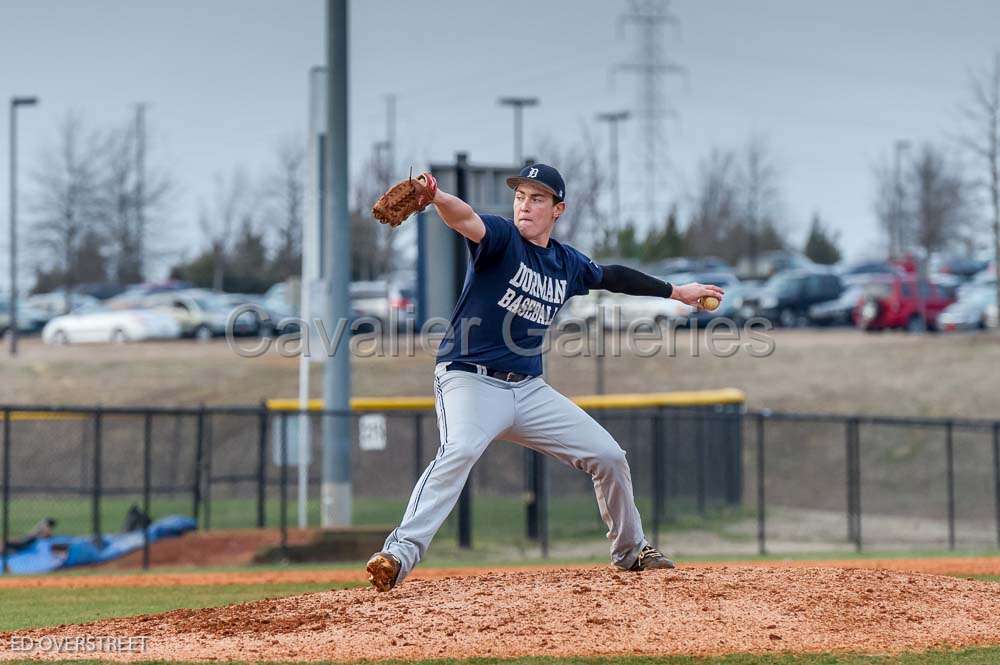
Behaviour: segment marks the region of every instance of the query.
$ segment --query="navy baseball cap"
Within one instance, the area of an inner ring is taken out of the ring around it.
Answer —
[[[553,167],[540,163],[536,163],[523,167],[518,175],[506,179],[507,186],[513,190],[521,183],[530,182],[543,187],[551,192],[559,202],[565,200],[565,186],[564,181],[558,170]]]

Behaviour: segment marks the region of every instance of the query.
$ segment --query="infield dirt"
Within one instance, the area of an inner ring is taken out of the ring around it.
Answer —
[[[203,610],[184,610],[18,633],[20,637],[70,638],[88,635],[147,636],[146,653],[100,655],[120,659],[205,660],[317,660],[458,658],[476,656],[678,654],[707,655],[740,652],[850,652],[879,653],[1000,644],[1000,597],[995,583],[877,569],[814,567],[725,566],[720,564],[634,574],[603,567],[494,572],[412,580],[384,595],[367,588],[323,592]],[[37,654],[44,658],[67,658],[74,654]],[[29,655],[2,651],[0,658]],[[0,635],[1,644],[10,645],[10,635]]]

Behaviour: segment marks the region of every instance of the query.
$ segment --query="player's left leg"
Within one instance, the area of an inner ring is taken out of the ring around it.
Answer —
[[[630,470],[625,453],[610,434],[588,414],[541,379],[537,378],[515,388],[515,418],[513,427],[503,437],[539,451],[591,475],[601,516],[608,528],[607,536],[611,541],[611,559],[616,566],[626,569],[673,567],[673,563],[650,547],[644,536],[639,513],[635,504]]]

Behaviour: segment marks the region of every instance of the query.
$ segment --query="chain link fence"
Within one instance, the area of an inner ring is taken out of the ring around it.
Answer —
[[[1000,421],[881,418],[745,411],[739,403],[700,407],[598,408],[590,411],[627,452],[637,501],[649,538],[673,553],[711,555],[883,549],[1000,548]],[[136,506],[153,518],[174,514],[193,517],[201,530],[275,529],[277,546],[287,546],[289,530],[301,523],[319,525],[323,420],[349,417],[352,423],[351,466],[354,525],[391,528],[399,521],[415,481],[437,452],[438,434],[434,411],[387,409],[360,413],[278,410],[262,406],[180,408],[1,407],[3,421],[2,464],[2,523],[4,544],[46,517],[57,519],[60,533],[82,535],[120,531],[130,507]],[[593,557],[606,553],[608,545],[588,475],[506,441],[495,441],[476,464],[458,506],[436,538],[435,548],[473,549],[503,556]],[[309,429],[301,456],[298,447],[301,428]]]

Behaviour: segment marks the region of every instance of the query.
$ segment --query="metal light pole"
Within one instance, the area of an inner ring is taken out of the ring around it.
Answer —
[[[514,131],[515,153],[515,162],[519,167],[522,163],[523,159],[522,126],[522,115],[524,106],[537,106],[539,102],[538,98],[518,97],[506,97],[498,99],[498,103],[502,106],[512,106],[514,110]]]
[[[622,228],[621,216],[618,137],[618,123],[629,118],[630,114],[628,111],[597,113],[597,120],[608,123],[609,127],[610,166],[612,183],[612,231],[618,231]],[[603,344],[598,343],[595,355],[597,382],[596,389],[598,394],[603,394],[605,390],[605,373]],[[603,296],[599,291],[598,296],[598,309],[596,336],[604,336],[604,313]]]
[[[10,218],[10,286],[9,323],[10,339],[9,352],[11,356],[15,356],[17,352],[17,334],[18,330],[17,315],[17,231],[16,227],[17,207],[17,182],[16,178],[17,164],[17,155],[16,144],[17,133],[16,114],[19,106],[35,106],[39,100],[35,97],[12,97],[10,103],[10,190],[9,194]]]
[[[620,228],[621,220],[618,138],[618,123],[629,118],[631,114],[627,111],[597,113],[597,120],[609,123],[609,134],[610,162],[612,182],[613,212],[613,224],[615,229]]]

